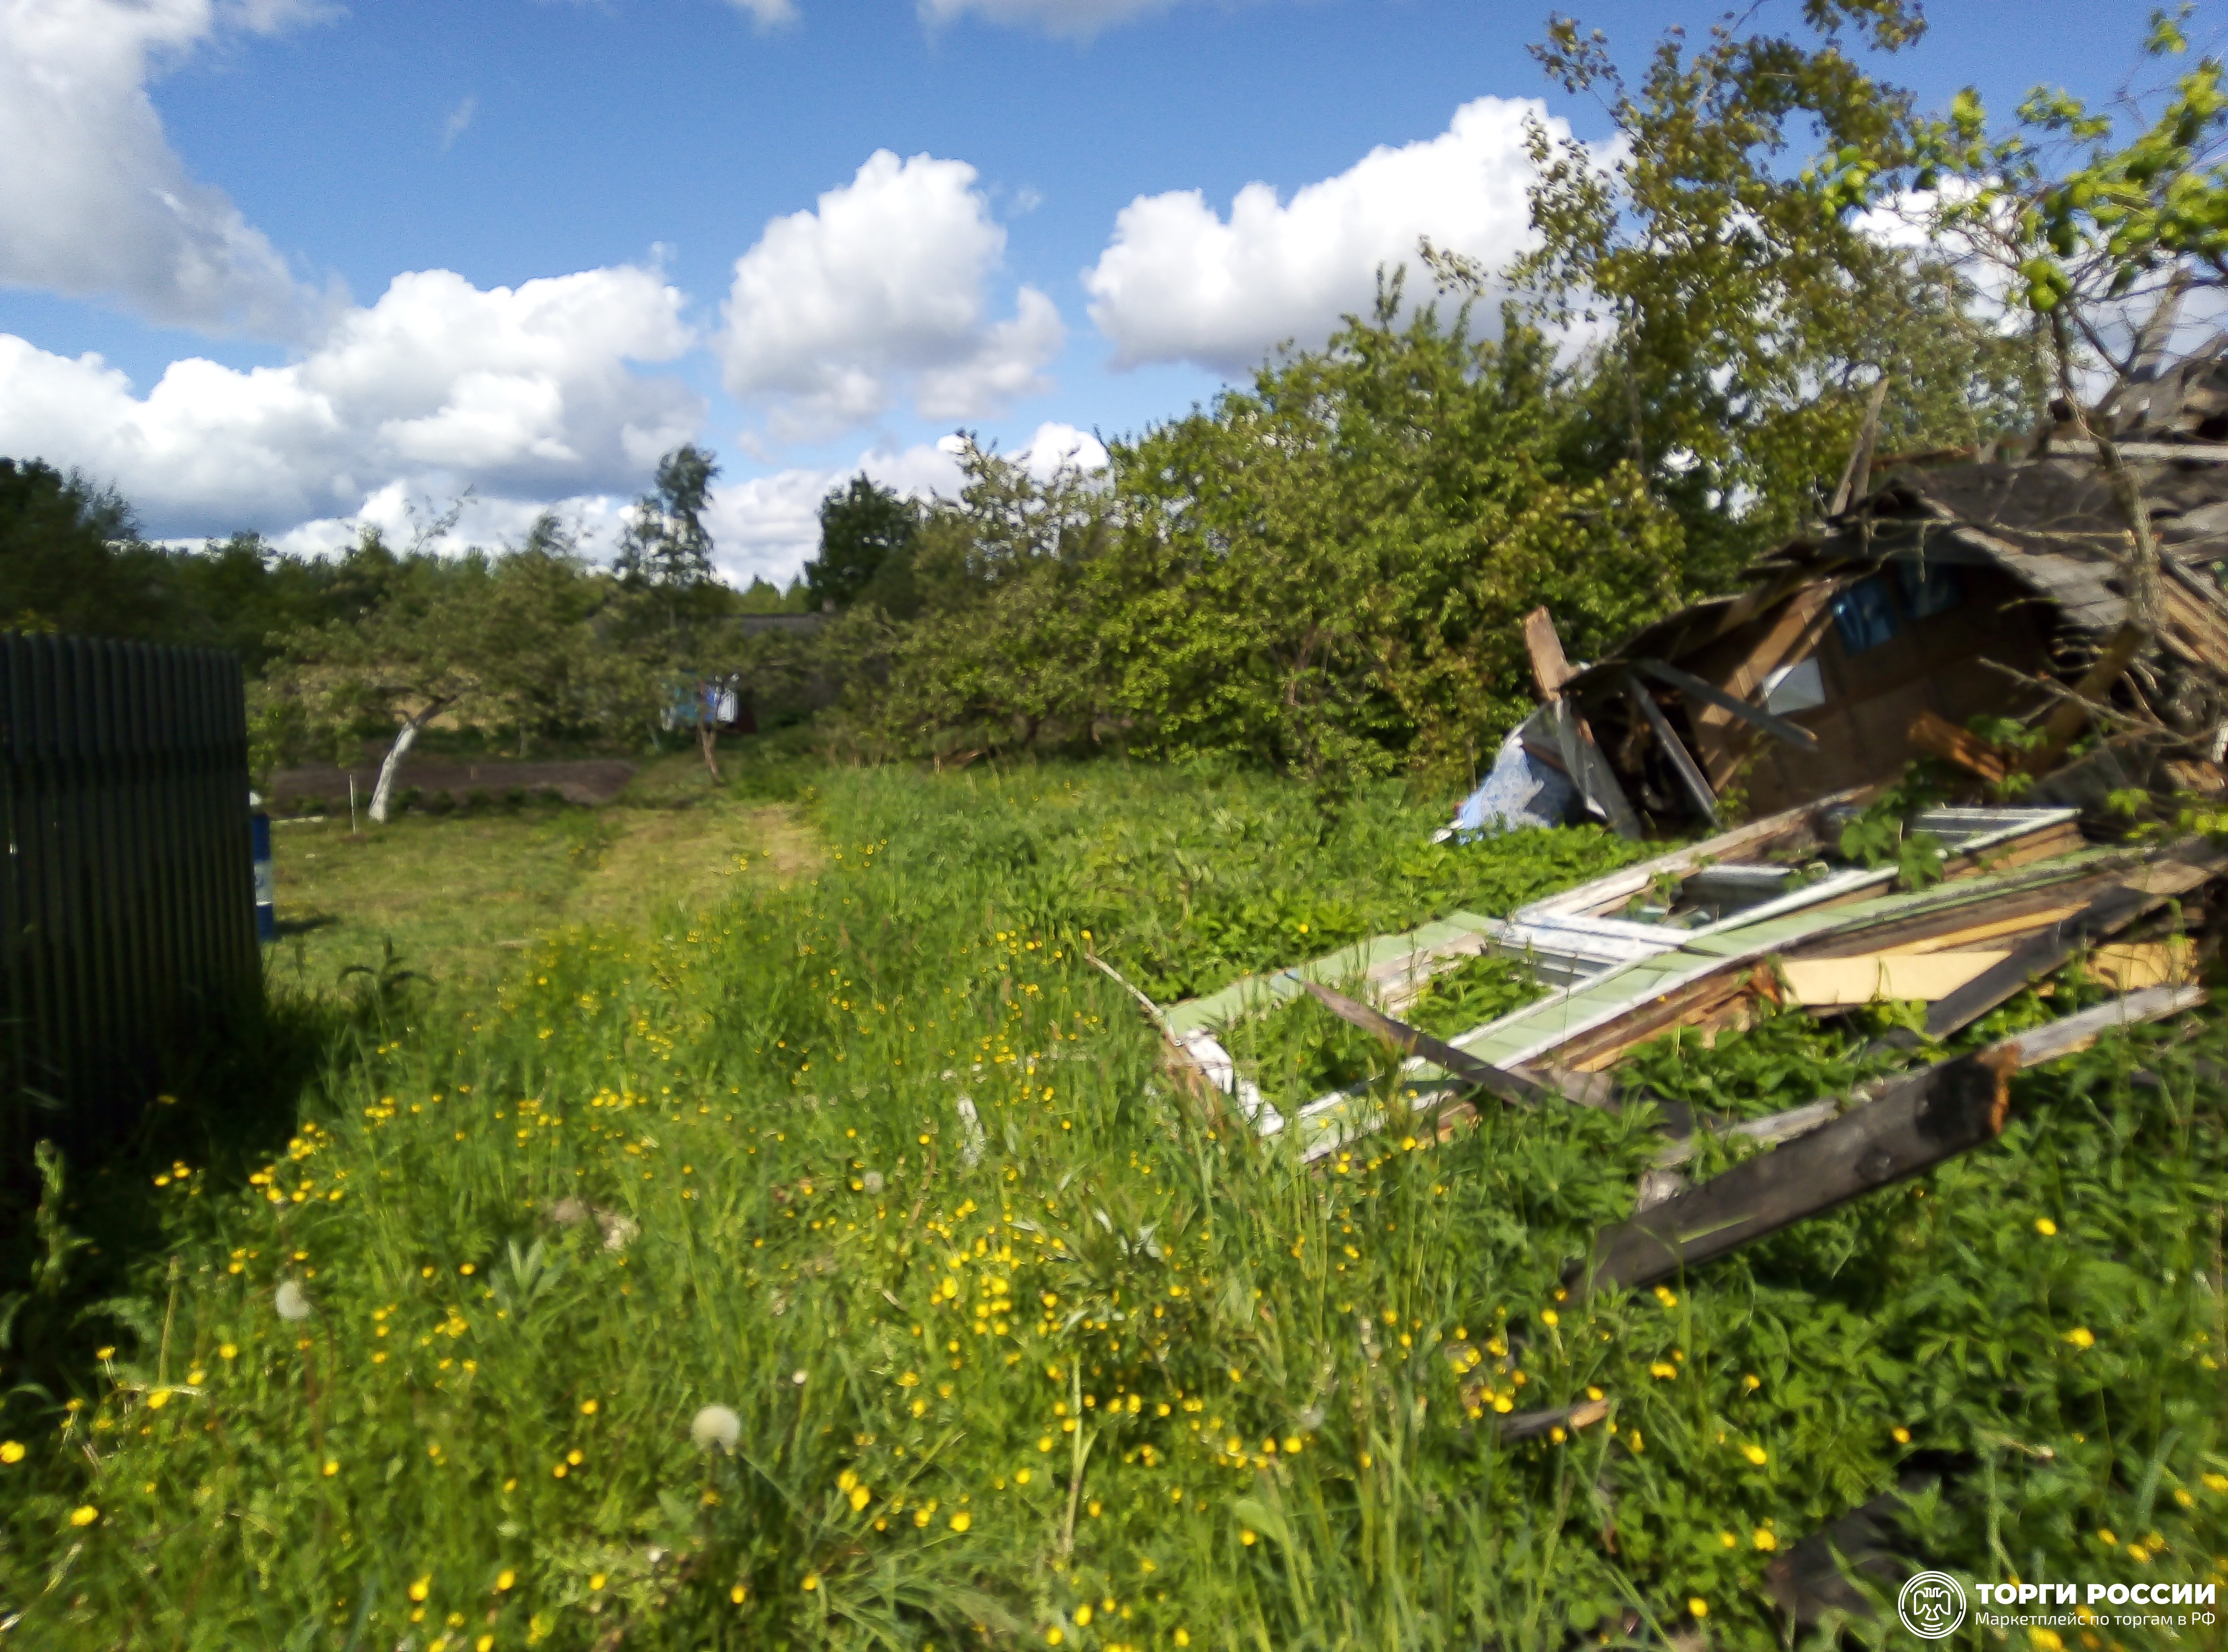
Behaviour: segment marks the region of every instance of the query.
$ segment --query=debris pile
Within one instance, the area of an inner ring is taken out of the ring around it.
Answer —
[[[2212,351],[2132,385],[2116,404],[2023,446],[1884,459],[1874,487],[1867,432],[1827,522],[1756,563],[1744,592],[1698,604],[1639,631],[1597,663],[1572,666],[1545,610],[1528,617],[1525,637],[1542,701],[1442,839],[1591,816],[1629,836],[1715,835],[1498,918],[1461,912],[1151,1013],[1168,1041],[1170,1064],[1221,1120],[1292,1144],[1310,1165],[1387,1126],[1442,1141],[1483,1107],[1655,1107],[1663,1143],[1624,1220],[1601,1233],[1565,1281],[1572,1293],[1652,1286],[1994,1140],[2006,1125],[2011,1078],[2127,1028],[2193,1012],[2222,928],[2228,837],[2168,824],[2228,788],[2228,338]],[[1707,1036],[1790,1009],[1828,1017],[1885,1000],[1924,1006],[1921,1021],[1864,1047],[1901,1069],[1856,1090],[1739,1123],[1698,1116],[1619,1076],[1627,1053],[1676,1028]],[[1232,1026],[1306,996],[1380,1038],[1395,1055],[1391,1072],[1312,1100],[1265,1096],[1223,1043]],[[1546,989],[1533,1002],[1440,1040],[1399,1019],[1436,975],[1483,955],[1523,960]],[[2013,1038],[1953,1053],[1940,1044],[2071,964],[2114,997]],[[1495,1419],[1507,1439],[1590,1426],[1607,1408],[1597,1402]],[[1789,1601],[1862,1603],[1818,1545],[1819,1580],[1785,1576]],[[1690,1186],[1685,1173],[1707,1136],[1751,1150],[1720,1174]],[[1930,759],[1932,804],[1909,779]]]

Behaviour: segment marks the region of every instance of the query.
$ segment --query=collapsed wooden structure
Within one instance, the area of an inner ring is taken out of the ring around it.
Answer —
[[[1830,520],[1757,563],[1745,592],[1687,608],[1634,634],[1603,660],[1573,667],[1544,610],[1525,623],[1542,707],[1510,743],[1607,825],[1630,836],[1758,819],[1497,917],[1459,912],[1162,1009],[1148,1002],[1176,1069],[1218,1116],[1316,1164],[1386,1128],[1443,1139],[1483,1108],[1626,1107],[1655,1100],[1620,1079],[1626,1053],[1674,1029],[1706,1036],[1790,1008],[1824,1016],[1884,999],[1924,1003],[1921,1028],[1866,1047],[1910,1058],[1892,1077],[1763,1119],[1719,1120],[1661,1105],[1661,1149],[1635,1189],[1631,1213],[1569,1262],[1573,1293],[1654,1285],[1993,1141],[2006,1125],[2012,1077],[2130,1027],[2184,1015],[2206,1001],[2196,976],[2223,928],[2228,846],[2203,836],[2138,842],[2097,805],[2123,787],[2218,793],[2228,724],[2228,342],[2148,382],[2090,426],[2110,432],[2145,509],[2156,562],[2132,558],[2126,497],[2080,438],[2060,429],[2029,451],[1920,455],[1869,486],[1862,444]],[[1225,1044],[1233,1026],[1305,996],[1380,1038],[1393,1058],[1376,1079],[1312,1099],[1267,1096]],[[1944,759],[1965,779],[1958,804],[1910,813],[1896,829],[1937,840],[1940,875],[1916,888],[1843,830],[1920,756]],[[1482,955],[1523,960],[1546,989],[1532,1003],[1442,1039],[1399,1019],[1439,974]],[[1791,1554],[1772,1580],[1790,1615],[1866,1607],[1834,1544],[1863,1527],[1875,1577],[1898,1571],[1879,1546],[1893,1509],[1890,1493]],[[1954,1054],[1936,1047],[2069,964],[2116,996],[2012,1039]],[[1563,1436],[1613,1416],[1614,1395],[1522,1413],[1501,1395],[1483,1423],[1505,1441]],[[1692,1186],[1686,1175],[1706,1136],[1734,1149],[1731,1169]],[[1996,745],[1972,727],[1989,716],[2022,720],[2028,738]],[[2071,765],[2066,751],[2096,721],[2106,736]]]
[[[2142,784],[2171,743],[2158,730],[2196,739],[2218,721],[2218,684],[2228,676],[2228,599],[2218,576],[2228,564],[2228,445],[2163,439],[2129,444],[2129,470],[2159,553],[2154,589],[2140,605],[2130,570],[2131,528],[2113,477],[2063,439],[2034,456],[1934,455],[1890,467],[1879,484],[1811,534],[1783,544],[1748,570],[1745,591],[1692,605],[1635,632],[1598,663],[1570,667],[1544,610],[1527,621],[1527,637],[1545,706],[1522,731],[1526,753],[1565,776],[1595,815],[1625,833],[1717,824],[1731,796],[1750,812],[1774,812],[1842,787],[1890,783],[1920,754],[1946,757],[1982,779],[2000,780],[2014,767],[2043,779],[2096,712],[2142,713],[2154,738],[2123,745],[2114,781]],[[1966,731],[1977,717],[2041,718],[2040,742],[2019,752],[1996,752]],[[2180,784],[2218,787],[2218,752],[2183,752]],[[2228,362],[2200,383],[2228,403]]]

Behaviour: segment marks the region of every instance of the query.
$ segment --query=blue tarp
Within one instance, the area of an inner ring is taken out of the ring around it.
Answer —
[[[1563,825],[1578,796],[1569,779],[1560,772],[1533,756],[1525,749],[1521,727],[1508,735],[1485,781],[1463,803],[1447,835],[1458,838],[1494,835],[1514,829]]]

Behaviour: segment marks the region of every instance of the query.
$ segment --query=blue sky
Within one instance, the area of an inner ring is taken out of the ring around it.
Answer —
[[[942,439],[963,426],[1039,459],[1186,410],[1286,336],[1315,343],[1421,233],[1499,262],[1522,241],[1522,99],[1594,139],[1607,129],[1599,108],[1551,93],[1526,53],[1546,10],[1400,0],[449,0],[323,6],[300,0],[0,0],[0,151],[34,159],[0,180],[0,452],[40,456],[119,483],[153,534],[182,537],[253,527],[305,547],[342,542],[359,519],[407,530],[407,512],[472,489],[468,532],[498,539],[554,503],[605,535],[662,448],[693,438],[720,452],[721,560],[732,575],[787,575],[809,553],[818,495],[860,464],[905,488],[949,483]],[[2102,98],[2129,71],[2147,7],[2042,1],[1935,6],[1928,40],[1889,71],[1936,105],[1969,82],[2004,105],[2038,80]],[[1706,28],[1715,8],[1629,3],[1576,8],[1634,67],[1663,27]]]

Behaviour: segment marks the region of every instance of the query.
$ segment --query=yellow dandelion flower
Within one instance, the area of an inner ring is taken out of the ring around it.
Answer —
[[[2054,1236],[2058,1231],[2057,1224],[2048,1217],[2036,1219],[2034,1228],[2037,1233],[2045,1237]]]
[[[495,1590],[498,1592],[507,1591],[514,1586],[515,1580],[515,1572],[512,1570],[505,1567],[497,1576],[495,1585]]]
[[[1087,1602],[1076,1607],[1073,1616],[1073,1620],[1078,1627],[1087,1627],[1092,1620],[1094,1615],[1092,1607]]]
[[[1777,1544],[1776,1534],[1767,1528],[1760,1527],[1753,1532],[1751,1540],[1754,1547],[1761,1551],[1769,1552],[1776,1550]]]
[[[596,1399],[591,1398],[583,1401],[580,1406],[580,1413],[585,1416],[594,1416],[599,1409],[599,1401]]]
[[[1251,1547],[1258,1541],[1257,1535],[1252,1530],[1241,1528],[1239,1534],[1241,1545]]]
[[[1908,1429],[1901,1426],[1897,1426],[1892,1430],[1892,1437],[1899,1444],[1909,1444],[1911,1437]]]
[[[1758,1444],[1750,1444],[1741,1447],[1743,1454],[1752,1465],[1762,1466],[1768,1461],[1768,1451]]]
[[[1175,1645],[1180,1648],[1188,1647],[1191,1642],[1187,1630],[1179,1626],[1174,1632],[1172,1638]]]
[[[949,1521],[950,1528],[956,1533],[964,1534],[971,1527],[971,1516],[967,1511],[962,1510],[953,1514]]]
[[[606,1574],[598,1572],[591,1576],[588,1581],[592,1592],[599,1591],[605,1587],[607,1580]]]
[[[2086,1350],[2093,1346],[2096,1340],[2093,1333],[2084,1327],[2076,1327],[2065,1334],[2062,1340],[2078,1349]]]
[[[820,1581],[816,1572],[808,1572],[803,1579],[801,1586],[805,1592],[812,1592],[818,1589]]]
[[[426,1574],[413,1581],[408,1586],[407,1592],[410,1600],[415,1603],[423,1603],[430,1594],[431,1575]]]
[[[1551,1328],[1557,1326],[1559,1322],[1559,1315],[1553,1309],[1546,1309],[1541,1313],[1540,1317],[1542,1323]]]
[[[747,1590],[744,1585],[737,1584],[732,1587],[729,1592],[729,1598],[732,1603],[739,1605],[745,1603],[747,1598]]]
[[[2032,1647],[2038,1652],[2064,1652],[2064,1640],[2056,1631],[2045,1628],[2030,1626],[2029,1636]]]
[[[1706,1598],[1697,1596],[1689,1598],[1687,1604],[1690,1615],[1698,1619],[1705,1618],[1708,1614],[1708,1607]]]
[[[75,1527],[84,1527],[94,1523],[99,1517],[99,1511],[95,1506],[86,1505],[74,1509],[69,1516],[69,1524]]]
[[[1738,1548],[1738,1540],[1736,1534],[1730,1531],[1721,1531],[1720,1540],[1722,1546],[1729,1550]]]
[[[1047,1630],[1046,1636],[1047,1643],[1053,1646],[1058,1646],[1063,1643],[1065,1637],[1064,1630],[1060,1627],[1055,1625]]]
[[[26,1448],[19,1442],[12,1440],[0,1441],[0,1464],[12,1465],[22,1461],[26,1454]]]

